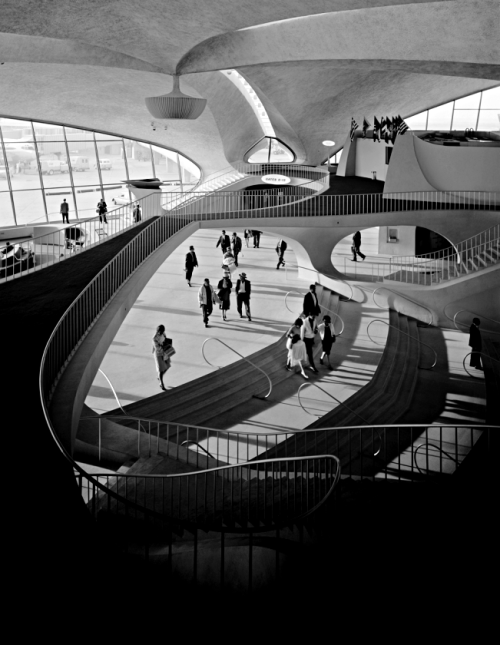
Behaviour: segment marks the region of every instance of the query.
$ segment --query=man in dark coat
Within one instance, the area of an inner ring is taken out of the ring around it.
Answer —
[[[256,230],[252,230],[253,234],[254,248],[259,248],[260,246],[260,241],[261,231]]]
[[[472,319],[473,321],[469,331],[470,335],[469,340],[469,345],[472,349],[470,361],[470,366],[482,370],[481,359],[480,353],[482,349],[482,343],[481,336],[479,328],[480,324],[480,319],[476,317]]]
[[[190,251],[186,254],[185,263],[186,280],[191,288],[191,279],[194,268],[198,266],[197,258],[195,252],[194,246],[190,246]]]
[[[287,248],[287,244],[285,240],[284,239],[280,239],[277,244],[276,249],[276,251],[278,255],[278,260],[277,267],[275,268],[279,269],[281,265],[285,267],[284,254]]]
[[[241,251],[242,247],[242,241],[240,237],[238,236],[236,232],[234,232],[231,240],[233,253],[235,262],[235,265],[238,266],[238,256]]]
[[[353,237],[352,244],[351,248],[353,255],[352,261],[357,261],[357,254],[364,260],[366,256],[360,251],[361,241],[361,234],[358,230]]]
[[[313,316],[315,317],[319,315],[321,311],[314,284],[311,284],[309,290],[309,292],[305,295],[303,303],[303,310],[304,316]]]
[[[246,273],[242,273],[237,281],[236,285],[237,303],[237,309],[241,319],[243,318],[242,309],[243,302],[245,304],[245,308],[247,317],[250,322],[251,320],[250,305],[251,287],[251,283],[247,279]]]
[[[230,239],[228,235],[226,234],[225,230],[222,230],[222,233],[218,240],[217,245],[216,243],[216,248],[220,245],[221,247],[222,253],[223,255],[226,251],[226,250],[230,249],[231,245]]]

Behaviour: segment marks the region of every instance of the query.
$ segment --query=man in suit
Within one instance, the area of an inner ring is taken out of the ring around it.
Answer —
[[[231,241],[234,259],[235,261],[235,265],[238,266],[238,256],[241,251],[242,247],[242,242],[236,232],[234,232]]]
[[[260,246],[260,241],[261,231],[255,230],[253,230],[253,234],[254,248],[259,248]]]
[[[212,313],[213,309],[213,305],[215,302],[215,296],[213,288],[210,284],[209,279],[205,279],[203,284],[200,288],[198,295],[200,308],[202,308],[203,321],[207,329],[208,327],[209,317]]]
[[[319,315],[321,311],[314,284],[310,285],[309,292],[305,295],[303,303],[303,312],[306,317],[311,315],[315,317]]]
[[[481,370],[483,369],[481,363],[481,357],[480,353],[482,349],[482,343],[480,329],[479,331],[480,319],[475,317],[470,328],[469,346],[472,348],[472,351],[470,359],[470,366],[475,368]]]
[[[185,263],[186,281],[191,288],[191,279],[194,268],[198,266],[197,258],[195,252],[194,246],[189,246],[189,252],[186,254]]]
[[[361,234],[358,230],[353,237],[352,244],[351,248],[353,255],[352,261],[357,261],[357,254],[364,260],[366,256],[360,251],[361,241]]]
[[[217,244],[216,245],[216,249],[219,245],[221,246],[222,254],[224,254],[228,248],[229,250],[231,246],[230,237],[226,234],[225,230],[222,230],[222,233],[218,240]]]
[[[250,322],[251,320],[250,305],[251,287],[251,283],[247,279],[246,273],[242,273],[237,281],[236,285],[237,303],[237,309],[241,319],[243,318],[242,309],[243,302],[245,304],[245,308],[247,317]]]
[[[278,255],[278,263],[276,269],[279,269],[281,265],[285,267],[284,254],[287,248],[287,244],[285,240],[284,239],[280,239],[277,244],[276,249],[276,251]]]

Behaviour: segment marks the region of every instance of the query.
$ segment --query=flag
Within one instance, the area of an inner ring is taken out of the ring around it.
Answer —
[[[354,140],[354,135],[358,125],[354,118],[351,118],[350,138],[352,142],[353,138]]]
[[[397,128],[398,134],[399,134],[403,135],[409,128],[403,119],[399,116],[398,117],[399,122],[398,126],[398,130]]]
[[[382,117],[380,123],[380,138],[383,139],[384,139],[386,132],[385,127],[386,129],[386,118],[384,117]]]
[[[376,117],[374,117],[373,136],[373,141],[377,141],[380,142],[379,132],[381,127],[379,122]]]
[[[390,140],[390,136],[388,131],[386,131],[384,136],[385,140],[385,143],[388,144]]]
[[[367,120],[366,117],[363,117],[362,133],[362,137],[365,138],[366,138],[367,129],[372,126],[371,125]]]

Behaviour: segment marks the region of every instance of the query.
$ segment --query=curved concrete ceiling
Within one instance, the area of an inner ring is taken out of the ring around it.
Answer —
[[[207,174],[239,159],[263,135],[252,111],[230,82],[214,70],[237,68],[253,86],[267,109],[277,136],[293,148],[302,162],[316,164],[325,157],[322,139],[333,138],[340,147],[349,127],[350,118],[399,113],[406,116],[451,99],[498,84],[500,77],[500,57],[497,39],[500,12],[498,0],[461,0],[426,2],[419,0],[279,0],[219,0],[214,4],[201,0],[81,0],[3,0],[0,21],[0,97],[0,113],[105,130],[166,145],[179,150],[199,164]],[[197,122],[168,121],[168,130],[152,130],[143,98],[168,92],[173,84],[169,75],[175,72],[191,75],[180,82],[184,91],[208,98],[208,107]]]

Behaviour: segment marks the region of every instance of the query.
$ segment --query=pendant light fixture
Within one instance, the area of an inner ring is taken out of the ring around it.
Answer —
[[[179,75],[173,75],[173,89],[171,93],[155,97],[149,97],[145,99],[146,105],[153,117],[160,119],[197,119],[202,113],[207,103],[206,99],[192,97],[181,92],[179,88]]]

